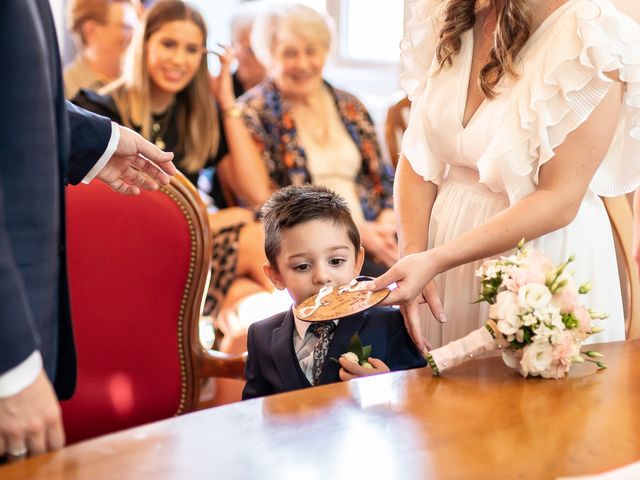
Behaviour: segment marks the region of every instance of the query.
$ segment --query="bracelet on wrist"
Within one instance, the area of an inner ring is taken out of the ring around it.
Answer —
[[[227,108],[221,110],[222,116],[225,118],[237,118],[241,117],[242,113],[241,109],[236,105],[235,104],[231,107]]]
[[[430,352],[427,352],[423,355],[428,365],[431,369],[434,376],[439,376],[440,374],[438,367]]]

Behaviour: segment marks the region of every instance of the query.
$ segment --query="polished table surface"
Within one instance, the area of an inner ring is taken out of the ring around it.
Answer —
[[[597,349],[605,354],[609,369],[597,371],[593,364],[574,365],[567,380],[524,379],[504,365],[499,357],[472,361],[435,379],[428,369],[400,372],[248,401],[186,415],[70,446],[60,451],[0,467],[0,479],[197,479],[201,478],[320,479],[489,479],[549,479],[564,475],[592,474],[640,460],[640,341],[600,344]]]

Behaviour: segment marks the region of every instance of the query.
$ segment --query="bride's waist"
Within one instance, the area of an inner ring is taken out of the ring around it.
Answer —
[[[479,172],[473,168],[461,166],[455,166],[450,166],[446,176],[440,186],[440,190],[448,188],[454,188],[461,187],[474,193],[492,198],[496,200],[508,200],[507,192],[493,192],[486,184],[480,183]]]

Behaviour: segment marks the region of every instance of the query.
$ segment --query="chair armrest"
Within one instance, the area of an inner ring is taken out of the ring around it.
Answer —
[[[245,380],[245,366],[247,353],[237,354],[229,354],[217,351],[202,348],[199,353],[198,358],[198,375],[200,378],[219,377],[241,380]]]

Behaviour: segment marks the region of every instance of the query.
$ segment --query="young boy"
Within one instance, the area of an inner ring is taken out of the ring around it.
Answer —
[[[375,307],[336,321],[322,322],[304,322],[295,317],[291,309],[251,325],[248,331],[248,357],[246,367],[246,382],[242,397],[246,399],[345,380],[358,376],[419,367],[423,367],[427,364],[410,339],[399,311],[388,307]],[[261,210],[265,234],[265,251],[268,262],[264,266],[265,273],[277,288],[288,290],[296,306],[319,291],[325,285],[340,286],[348,283],[359,274],[364,258],[364,250],[361,246],[358,230],[343,199],[333,192],[321,187],[308,185],[301,187],[290,186],[276,192]],[[354,333],[358,333],[363,345],[372,345],[370,363],[373,369],[368,369],[342,358],[339,364],[329,359],[339,357],[348,351],[350,340]]]

